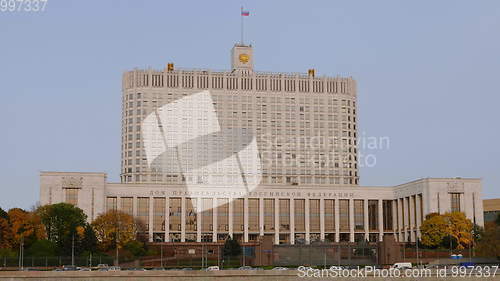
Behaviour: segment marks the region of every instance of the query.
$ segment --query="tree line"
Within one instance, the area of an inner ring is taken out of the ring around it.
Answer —
[[[18,208],[13,208],[7,211],[0,208],[0,256],[16,257],[22,247],[26,256],[38,257],[69,256],[73,254],[77,256],[100,255],[112,255],[116,248],[120,250],[123,257],[135,257],[147,254],[146,238],[140,233],[144,233],[144,224],[123,212],[112,210],[100,215],[91,223],[87,223],[87,217],[83,211],[74,205],[63,203],[58,203],[39,207],[29,211]]]

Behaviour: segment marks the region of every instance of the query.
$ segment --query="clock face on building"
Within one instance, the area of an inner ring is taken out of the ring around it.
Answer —
[[[245,63],[247,63],[249,60],[249,55],[242,53],[244,54],[240,54],[239,57],[240,62]]]

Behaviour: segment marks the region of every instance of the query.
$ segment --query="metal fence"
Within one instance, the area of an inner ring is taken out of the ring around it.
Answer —
[[[3,256],[5,257],[0,257],[0,267],[6,268],[21,267],[59,267],[65,265],[72,265],[73,261],[72,257],[25,257],[21,260],[17,257],[7,257]],[[74,265],[81,267],[91,267],[96,266],[99,264],[113,264],[113,258],[108,256],[95,256],[93,257],[90,256],[86,257],[74,257]]]
[[[312,244],[310,245],[276,245],[273,247],[274,261],[274,265],[286,266],[295,265],[311,265],[320,266],[343,265],[372,265],[377,263],[377,245],[365,245],[339,244],[335,245],[331,244]]]

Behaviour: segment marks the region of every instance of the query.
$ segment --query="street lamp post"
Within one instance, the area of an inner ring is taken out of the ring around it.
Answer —
[[[21,236],[20,246],[19,253],[20,251],[19,258],[19,266],[20,270],[23,270],[24,266],[24,236]]]
[[[74,268],[75,264],[75,255],[74,257],[75,249],[74,238],[74,234],[73,232],[72,239],[72,265]]]

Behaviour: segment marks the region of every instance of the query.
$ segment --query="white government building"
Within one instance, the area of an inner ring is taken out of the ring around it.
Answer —
[[[122,103],[122,138],[121,183],[108,183],[106,173],[56,172],[42,172],[40,182],[40,204],[68,202],[84,210],[90,221],[109,209],[117,209],[138,217],[146,225],[150,241],[181,242],[218,242],[232,236],[244,242],[257,241],[259,236],[271,236],[277,244],[297,244],[317,241],[352,242],[361,240],[380,241],[384,235],[392,235],[399,241],[415,241],[425,215],[434,212],[462,211],[476,224],[483,225],[482,187],[480,179],[446,178],[426,178],[391,187],[359,187],[356,83],[352,78],[336,77],[317,77],[313,68],[306,73],[266,73],[253,71],[253,54],[251,46],[236,44],[231,51],[231,70],[225,71],[176,69],[170,62],[164,70],[135,70],[124,73]]]

